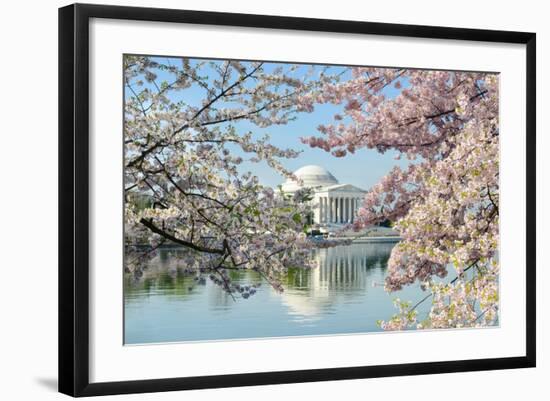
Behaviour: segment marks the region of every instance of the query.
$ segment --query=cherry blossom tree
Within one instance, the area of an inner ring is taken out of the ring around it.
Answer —
[[[297,157],[298,153],[290,149],[281,149],[271,144],[268,136],[257,139],[257,135],[237,129],[237,123],[245,121],[255,127],[263,128],[288,123],[297,113],[313,111],[313,100],[321,86],[336,81],[325,74],[313,80],[309,72],[297,74],[297,70],[306,67],[286,64],[276,67],[259,62],[209,61],[170,58],[164,59],[128,55],[124,59],[125,100],[124,142],[125,146],[125,232],[127,255],[126,270],[139,276],[147,261],[161,244],[172,242],[186,248],[185,256],[179,256],[181,264],[188,273],[195,274],[197,283],[204,283],[208,278],[233,296],[238,294],[246,298],[255,292],[254,286],[245,286],[232,283],[230,271],[248,269],[258,272],[277,290],[283,290],[279,279],[289,266],[310,267],[311,243],[305,238],[306,216],[311,213],[307,190],[299,191],[291,197],[277,196],[273,189],[261,185],[256,176],[239,168],[243,161],[264,162],[285,177],[294,177],[283,166],[281,160]]]
[[[397,299],[398,314],[387,321],[379,322],[383,329],[466,327],[492,325],[498,321],[498,299],[499,163],[498,74],[383,68],[353,68],[351,80],[326,84],[321,93],[308,95],[311,101],[343,105],[343,112],[334,116],[334,123],[319,126],[320,135],[302,139],[311,146],[327,150],[339,158],[363,148],[372,149],[382,153],[392,150],[411,161],[407,169],[396,167],[367,193],[354,226],[357,230],[389,219],[403,239],[394,248],[389,260],[385,289],[390,292],[399,290],[404,286],[418,283],[429,293],[416,304]],[[416,308],[428,299],[433,303],[428,316],[420,319]],[[450,271],[455,275],[451,281],[444,279]],[[387,97],[390,88],[396,95]]]
[[[293,177],[283,166],[284,159],[298,157],[298,152],[273,146],[268,136],[259,138],[253,132],[243,131],[241,122],[259,128],[285,124],[304,112],[312,112],[317,103],[331,103],[343,106],[334,123],[319,126],[320,136],[307,138],[303,141],[341,158],[364,147],[382,152],[394,150],[411,161],[407,169],[395,168],[367,193],[354,226],[358,229],[390,220],[403,239],[392,251],[385,288],[390,292],[418,282],[428,294],[416,304],[395,300],[400,312],[380,325],[385,329],[459,327],[495,324],[498,319],[498,173],[498,76],[494,74],[379,68],[352,68],[348,78],[326,74],[303,73],[304,66],[282,64],[276,67],[259,62],[206,61],[128,56],[124,58],[125,100],[125,172],[127,269],[137,275],[157,248],[168,241],[182,246],[187,250],[180,260],[187,272],[195,274],[198,284],[209,278],[229,293],[247,297],[255,292],[255,287],[233,284],[229,273],[233,270],[251,269],[260,273],[276,290],[283,290],[279,280],[289,266],[310,267],[311,243],[305,239],[306,217],[311,213],[307,189],[290,196],[277,196],[271,188],[262,186],[253,174],[240,172],[243,161],[264,162],[285,177]],[[430,299],[433,305],[426,319],[419,320],[417,305]],[[456,275],[451,281],[444,279],[452,269]],[[387,97],[388,88],[398,92],[396,96]],[[139,197],[146,192],[146,203]]]

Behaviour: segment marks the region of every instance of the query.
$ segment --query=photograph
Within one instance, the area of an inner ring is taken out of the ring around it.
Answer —
[[[550,63],[550,25],[542,2],[485,2],[466,0],[460,3],[395,1],[379,7],[356,1],[323,2],[223,0],[71,2],[33,0],[9,3],[2,25],[4,61],[2,149],[3,269],[0,370],[6,374],[0,389],[0,400],[58,401],[71,398],[107,396],[105,400],[190,401],[333,401],[342,398],[420,401],[511,400],[549,393],[550,347],[546,347],[550,298],[544,291],[550,220],[549,134],[550,79],[544,79]]]
[[[123,163],[124,234],[123,293],[123,344],[128,345],[363,334],[385,335],[399,331],[488,329],[500,326],[499,292],[499,72],[490,71],[457,71],[387,66],[315,64],[284,60],[243,60],[181,55],[122,54],[122,73]]]

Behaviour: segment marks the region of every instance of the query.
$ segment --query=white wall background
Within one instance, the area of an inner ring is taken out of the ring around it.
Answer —
[[[38,1],[27,0],[5,4],[1,14],[0,106],[2,122],[0,130],[0,249],[2,253],[0,283],[0,398],[8,400],[52,400],[66,397],[56,393],[57,357],[57,37],[57,7],[68,4],[58,0]],[[127,399],[174,400],[184,397],[189,400],[298,399],[332,400],[336,398],[429,400],[498,399],[527,398],[531,400],[547,399],[549,391],[546,381],[550,374],[550,358],[547,342],[547,320],[550,298],[544,292],[548,275],[544,268],[550,249],[543,227],[550,225],[549,215],[543,205],[550,202],[550,191],[545,183],[550,172],[550,159],[543,160],[545,146],[550,146],[550,141],[545,134],[549,124],[544,113],[550,106],[550,81],[544,76],[550,52],[550,28],[545,2],[532,0],[514,1],[482,1],[476,0],[444,1],[396,0],[384,3],[352,0],[301,2],[290,0],[268,2],[239,0],[133,1],[108,0],[112,4],[210,10],[356,20],[496,29],[536,31],[538,38],[538,196],[538,367],[534,369],[391,378],[187,392],[123,396]]]

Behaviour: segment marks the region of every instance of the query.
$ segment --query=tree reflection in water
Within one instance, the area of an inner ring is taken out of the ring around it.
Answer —
[[[388,259],[394,243],[368,243],[317,250],[311,255],[318,262],[314,269],[291,268],[282,279],[285,290],[282,294],[275,291],[254,271],[232,272],[233,280],[241,284],[261,283],[256,294],[247,299],[233,298],[208,281],[202,286],[190,275],[184,273],[184,266],[179,265],[176,256],[182,249],[163,248],[139,277],[125,273],[125,333],[126,343],[244,338],[379,331],[375,320],[389,317],[393,311],[392,300],[395,295],[384,293],[383,284]],[[418,288],[410,288],[408,296],[421,295]]]

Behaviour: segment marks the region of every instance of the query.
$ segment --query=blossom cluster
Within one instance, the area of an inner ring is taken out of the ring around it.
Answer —
[[[410,327],[463,327],[495,324],[498,320],[498,275],[499,195],[499,156],[498,75],[481,73],[373,68],[354,68],[352,80],[326,85],[319,101],[343,105],[343,112],[334,117],[335,123],[319,126],[320,136],[303,138],[304,142],[342,157],[361,148],[373,149],[383,153],[391,149],[411,161],[406,169],[396,167],[367,193],[354,224],[356,230],[389,220],[402,238],[390,256],[385,286],[388,292],[401,290],[404,286],[418,283],[431,294],[432,307],[427,317],[420,324],[417,320],[416,307],[401,301],[397,302],[398,312],[393,318],[380,324],[385,329],[392,330]],[[398,94],[391,98],[387,97],[387,89],[390,85]],[[469,282],[464,281],[465,271],[472,275]],[[456,279],[446,279],[450,271]]]
[[[320,89],[329,79],[315,80],[307,74],[296,74],[297,66],[287,65],[268,70],[262,62],[206,61],[173,58],[164,60],[139,56],[126,56],[124,60],[126,93],[124,133],[125,145],[125,229],[127,249],[132,255],[127,258],[126,270],[138,276],[157,247],[164,243],[179,244],[187,250],[177,257],[188,272],[196,275],[198,284],[210,280],[231,294],[248,298],[256,290],[232,283],[230,271],[246,269],[256,271],[278,291],[283,290],[280,280],[288,267],[310,267],[311,248],[316,245],[306,238],[307,217],[311,212],[309,204],[298,197],[278,196],[271,188],[262,186],[256,176],[240,168],[245,159],[250,162],[264,162],[284,177],[294,177],[283,165],[282,160],[297,157],[298,153],[291,149],[282,149],[271,144],[269,136],[262,137],[240,130],[236,123],[243,121],[260,128],[285,124],[298,113],[312,111],[312,104],[304,100]],[[145,202],[136,201],[145,197]]]

